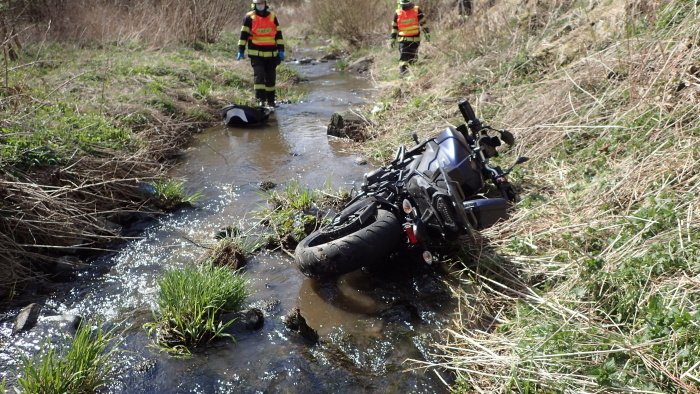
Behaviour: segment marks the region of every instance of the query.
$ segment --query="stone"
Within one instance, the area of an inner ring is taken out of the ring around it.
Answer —
[[[327,135],[343,138],[348,138],[354,141],[361,142],[367,139],[364,131],[369,124],[369,122],[354,112],[351,111],[335,112],[331,117],[330,123],[327,128]]]
[[[346,71],[350,72],[363,74],[368,72],[370,68],[374,61],[374,58],[371,56],[366,56],[361,58],[354,61],[347,66]]]
[[[47,324],[49,325],[56,326],[61,329],[65,329],[73,333],[78,329],[83,320],[82,316],[75,314],[67,313],[67,314],[43,317],[39,322],[43,325]]]
[[[304,317],[302,316],[299,308],[296,308],[287,315],[284,319],[284,323],[287,328],[298,333],[305,339],[314,344],[319,341],[319,337],[317,332],[312,328],[308,325]]]
[[[15,319],[13,328],[12,335],[15,335],[21,332],[29,330],[35,326],[42,308],[42,306],[36,303],[32,303],[21,310]]]
[[[261,181],[258,186],[259,186],[259,189],[263,191],[268,191],[275,188],[277,185],[276,183],[269,181]]]
[[[363,166],[363,165],[367,165],[367,163],[368,163],[366,159],[362,157],[359,157],[355,159],[355,164]]]

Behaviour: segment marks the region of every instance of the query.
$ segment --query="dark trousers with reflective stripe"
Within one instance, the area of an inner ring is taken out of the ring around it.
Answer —
[[[266,57],[250,56],[254,74],[254,81],[255,97],[258,102],[266,102],[269,104],[274,104],[276,93],[275,95],[276,75],[276,68],[279,63],[279,59],[276,57]]]
[[[406,72],[409,64],[413,64],[416,60],[420,43],[419,41],[405,41],[399,42],[400,60],[399,64],[400,66],[400,73],[403,74]]]

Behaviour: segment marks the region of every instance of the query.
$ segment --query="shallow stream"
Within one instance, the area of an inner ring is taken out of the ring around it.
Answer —
[[[244,223],[266,202],[257,185],[262,181],[272,181],[280,188],[293,179],[305,186],[320,187],[329,182],[336,188],[358,182],[369,167],[356,164],[357,157],[344,142],[327,137],[325,129],[331,115],[365,101],[374,91],[368,79],[334,71],[332,62],[297,66],[309,91],[302,103],[280,105],[266,127],[251,129],[216,127],[199,134],[172,175],[187,179],[187,189],[205,194],[194,209],[182,210],[169,215],[147,229],[140,240],[129,242],[123,249],[96,262],[95,268],[81,275],[69,291],[50,297],[43,309],[44,314],[76,314],[84,316],[101,316],[109,324],[124,327],[118,381],[107,390],[116,393],[245,393],[271,392],[308,393],[366,392],[434,393],[449,391],[435,371],[414,370],[408,359],[427,360],[438,331],[450,321],[455,307],[440,279],[429,272],[388,279],[358,271],[330,283],[317,283],[300,274],[287,254],[274,251],[256,255],[247,265],[246,274],[251,284],[250,306],[262,309],[266,318],[262,330],[237,334],[236,343],[221,341],[188,359],[172,358],[152,347],[142,325],[152,319],[157,280],[166,268],[182,266],[197,259],[206,251],[197,244],[212,242],[214,234],[223,227]],[[49,325],[40,325],[28,332],[11,338],[11,313],[0,324],[0,379],[15,375],[22,356],[36,351],[45,339],[56,335]],[[322,340],[314,346],[284,326],[283,316],[298,307],[310,326],[318,331]]]

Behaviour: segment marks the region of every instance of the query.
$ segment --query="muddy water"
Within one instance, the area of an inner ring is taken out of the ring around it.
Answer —
[[[431,271],[421,270],[402,275],[357,272],[323,284],[303,277],[294,267],[292,259],[282,252],[264,252],[251,260],[246,270],[251,286],[250,306],[264,310],[266,321],[261,331],[236,333],[237,343],[220,342],[189,359],[174,359],[153,349],[141,325],[150,320],[156,294],[155,284],[164,269],[184,265],[200,257],[205,251],[200,245],[213,244],[213,233],[231,224],[245,228],[256,210],[265,203],[257,184],[264,180],[282,185],[296,179],[303,185],[318,187],[329,182],[337,188],[358,181],[368,168],[354,164],[357,156],[347,151],[344,142],[327,138],[324,128],[332,113],[362,102],[373,94],[369,81],[333,71],[331,64],[298,65],[301,74],[307,79],[308,94],[302,103],[281,105],[267,126],[255,129],[213,128],[200,134],[173,175],[188,179],[187,188],[204,192],[197,209],[175,212],[146,230],[144,239],[132,242],[117,253],[100,260],[91,271],[85,272],[68,294],[52,297],[44,308],[44,314],[76,314],[102,317],[108,324],[123,330],[118,381],[107,390],[116,393],[139,393],[376,392],[434,393],[448,391],[435,372],[412,371],[407,359],[429,359],[429,345],[437,337],[436,332],[447,323],[454,308],[444,285]],[[11,322],[7,320],[0,324],[0,376],[14,376],[21,356],[35,351],[41,342],[62,332],[44,321],[33,330],[10,340]],[[283,326],[282,317],[297,307],[310,325],[320,333],[321,342],[313,346]]]

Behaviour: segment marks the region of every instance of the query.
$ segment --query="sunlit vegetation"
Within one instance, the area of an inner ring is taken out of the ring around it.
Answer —
[[[232,271],[229,267],[210,264],[188,265],[181,269],[172,269],[167,271],[159,282],[159,290],[157,302],[158,308],[155,313],[156,321],[146,325],[147,332],[155,338],[155,342],[159,348],[177,356],[189,356],[193,350],[218,338],[235,339],[225,330],[235,321],[231,320],[222,320],[225,313],[238,311],[243,305],[248,297],[247,282],[241,273]]]
[[[375,73],[385,81],[381,109],[372,115],[374,134],[380,137],[363,145],[367,155],[386,161],[399,143],[409,143],[413,130],[425,139],[443,125],[461,123],[455,103],[466,96],[483,119],[494,126],[513,128],[518,144],[512,151],[503,151],[496,162],[509,165],[519,154],[532,158],[510,177],[523,192],[513,219],[484,233],[483,245],[473,245],[471,257],[464,257],[463,279],[469,284],[460,322],[437,347],[445,354],[444,363],[430,364],[455,370],[459,377],[456,392],[555,392],[610,391],[697,392],[700,345],[693,334],[700,320],[700,287],[694,279],[700,274],[700,218],[697,211],[700,182],[700,97],[697,92],[700,49],[694,43],[700,34],[696,2],[606,2],[582,12],[584,3],[544,1],[523,8],[496,1],[491,7],[476,1],[473,15],[462,21],[454,20],[434,30],[432,44],[420,46],[423,57],[403,80],[398,80],[396,55],[376,52]],[[587,34],[591,21],[595,21],[596,35]],[[509,28],[495,28],[494,21]]]
[[[105,332],[101,327],[93,328],[88,322],[83,322],[69,343],[62,345],[56,345],[48,342],[44,344],[38,354],[31,358],[25,359],[18,383],[24,393],[44,393],[48,394],[69,393],[94,393],[106,386],[112,378],[111,374],[114,369],[114,338],[110,332]],[[0,392],[4,392],[4,387],[0,386]]]
[[[315,189],[303,187],[295,180],[286,185],[283,191],[273,191],[266,193],[268,204],[257,215],[262,219],[264,224],[272,228],[277,240],[284,249],[293,249],[299,241],[318,228],[328,218],[329,208],[338,207],[349,198],[347,191],[341,190],[333,191],[328,187],[321,189]]]
[[[154,196],[158,206],[165,210],[171,210],[184,205],[192,204],[201,199],[202,195],[199,191],[191,194],[186,192],[184,182],[171,179],[154,181],[153,186]]]

